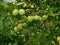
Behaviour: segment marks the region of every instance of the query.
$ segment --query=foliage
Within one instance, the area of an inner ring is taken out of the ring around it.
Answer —
[[[57,37],[59,37],[60,35],[60,1],[58,0],[16,0],[16,2],[10,2],[12,3],[5,2],[1,0],[0,3],[0,45],[59,45],[60,44],[60,40],[59,38],[57,42]],[[21,10],[22,8],[22,12]]]

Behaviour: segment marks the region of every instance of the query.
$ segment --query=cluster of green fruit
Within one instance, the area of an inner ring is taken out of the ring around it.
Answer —
[[[12,12],[12,14],[15,16],[19,14],[17,13],[21,14],[19,15],[23,17],[26,16],[26,20],[27,19],[25,23],[21,23],[14,27],[14,31],[11,31],[11,35],[16,34],[13,32],[18,32],[22,30],[23,30],[23,29],[28,27],[28,23],[34,21],[39,21],[40,22],[45,20],[49,17],[47,15],[43,15],[42,17],[37,15],[31,16],[33,15],[27,16],[25,14],[25,10],[23,9],[19,9],[19,12],[18,10],[18,9],[14,9]]]
[[[41,17],[37,15],[33,16],[29,16],[27,17],[28,21],[28,22],[32,22],[34,20],[41,21]]]
[[[28,21],[32,22],[30,21],[35,20],[40,20],[41,22],[41,18],[43,20],[45,20],[49,17],[47,15],[43,15],[42,18],[40,16],[36,15],[34,16],[28,16]],[[24,15],[25,15],[25,10],[23,9],[19,9],[19,12],[18,9],[14,9],[12,12],[12,13],[14,16],[18,15],[18,12],[21,16]]]
[[[12,13],[14,16],[18,15],[19,12],[20,15],[24,15],[25,14],[25,10],[23,9],[21,9],[17,10],[19,9],[14,9],[12,12]]]
[[[13,31],[10,32],[11,35],[14,35],[15,33],[19,33],[19,31],[23,30],[23,29],[28,27],[28,24],[26,23],[22,23],[18,24],[18,25],[14,27]]]
[[[43,17],[36,15],[34,16],[28,16],[28,21],[31,22],[34,20],[41,21],[43,21],[47,19],[49,17],[46,15],[41,16]]]

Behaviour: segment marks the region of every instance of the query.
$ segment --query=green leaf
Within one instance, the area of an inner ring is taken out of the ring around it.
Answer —
[[[0,5],[4,7],[4,8],[7,7],[7,3],[5,2],[0,2]]]

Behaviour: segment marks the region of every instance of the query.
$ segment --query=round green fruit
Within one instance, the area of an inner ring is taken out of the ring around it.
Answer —
[[[12,12],[12,13],[14,16],[18,15],[18,9],[14,9]]]
[[[41,17],[37,15],[35,15],[34,18],[34,20],[38,20],[41,21]]]
[[[15,33],[16,32],[18,32],[18,27],[16,25],[14,28]]]
[[[42,18],[42,20],[45,20],[49,17],[47,15],[43,15]]]
[[[25,14],[25,10],[23,9],[19,9],[19,13],[20,15],[24,15]]]
[[[33,21],[33,16],[28,16],[28,21],[31,22]]]
[[[20,30],[23,29],[23,24],[18,24],[18,27]]]
[[[22,15],[22,19],[26,19],[27,18],[25,14],[23,17]]]
[[[27,23],[23,23],[23,27],[26,28],[28,27]]]
[[[28,19],[27,18],[26,15],[25,15],[21,17],[23,23],[24,22]]]
[[[13,35],[15,34],[14,31],[10,31],[10,35],[14,36]]]

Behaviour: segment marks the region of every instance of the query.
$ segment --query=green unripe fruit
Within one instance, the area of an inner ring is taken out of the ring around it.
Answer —
[[[18,15],[18,9],[14,9],[12,12],[12,13],[14,16]]]
[[[16,32],[18,32],[18,27],[16,25],[14,28],[15,33]]]
[[[24,19],[24,20],[28,18],[24,15],[23,17],[22,15],[22,19]]]
[[[26,22],[27,18],[25,15],[21,17],[22,22]]]
[[[10,35],[14,36],[13,35],[15,34],[14,31],[10,31]]]
[[[23,23],[23,27],[26,28],[28,27],[27,23]]]
[[[24,15],[25,14],[25,10],[23,9],[19,9],[19,13],[20,15]]]
[[[18,24],[18,27],[20,30],[23,29],[23,25],[22,24]]]
[[[38,20],[41,21],[41,17],[37,15],[35,15],[34,18],[34,20]]]
[[[33,16],[28,16],[28,18],[27,18],[29,22],[32,22],[33,20]]]
[[[45,20],[49,17],[47,15],[43,15],[42,18],[42,20]]]

